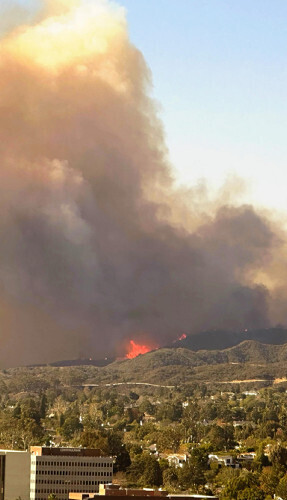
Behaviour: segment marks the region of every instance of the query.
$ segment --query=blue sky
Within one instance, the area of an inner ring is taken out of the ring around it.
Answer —
[[[253,202],[287,211],[286,191],[287,139],[287,2],[282,0],[119,0],[117,2],[126,8],[131,40],[142,51],[153,75],[154,88],[153,93],[162,106],[160,114],[166,130],[166,138],[171,160],[177,174],[178,183],[194,184],[202,177],[206,178],[211,187],[218,188],[227,177],[234,174],[247,180],[248,190],[242,200],[248,202]],[[19,0],[24,4],[33,4],[34,0]]]
[[[226,177],[234,173],[248,180],[249,190],[243,200],[286,210],[287,120],[287,3],[283,0],[241,0],[237,2],[220,0],[120,0],[121,5],[126,7],[131,39],[142,51],[153,73],[154,94],[162,105],[162,118],[164,122],[171,159],[177,170],[181,182],[192,183],[203,176],[215,187],[220,185]]]

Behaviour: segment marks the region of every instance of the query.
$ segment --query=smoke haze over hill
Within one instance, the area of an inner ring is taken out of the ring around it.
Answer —
[[[30,25],[20,23],[9,30],[3,29],[0,50],[0,132],[1,181],[0,185],[1,225],[0,257],[1,365],[41,362],[87,355],[98,357],[106,354],[123,353],[128,339],[151,340],[158,345],[166,344],[184,331],[191,332],[209,328],[257,328],[286,321],[285,303],[286,267],[284,254],[285,236],[274,221],[251,206],[240,206],[232,202],[232,185],[222,191],[217,200],[209,201],[204,189],[196,187],[185,190],[175,188],[156,104],[149,96],[151,76],[142,54],[129,42],[124,10],[114,4],[99,0],[91,2],[47,2]],[[20,10],[19,19],[29,19]]]

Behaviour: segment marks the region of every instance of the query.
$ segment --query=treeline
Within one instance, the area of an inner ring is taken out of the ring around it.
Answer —
[[[192,383],[178,385],[173,389],[121,386],[113,388],[82,388],[81,384],[93,381],[101,369],[90,367],[14,369],[2,372],[0,378],[0,447],[11,449],[27,449],[30,445],[73,446],[100,448],[103,453],[115,457],[114,471],[118,480],[122,485],[144,487],[161,486],[172,492],[184,491],[220,494],[222,499],[257,499],[269,498],[276,493],[285,499],[283,490],[286,484],[287,442],[287,405],[286,384],[248,391],[244,385],[234,384],[223,388],[216,384]],[[240,468],[222,467],[220,461],[209,462],[208,454],[229,454],[237,464],[237,454],[252,451],[256,454],[254,461],[240,463]],[[187,457],[181,467],[175,467],[168,455],[179,453]]]

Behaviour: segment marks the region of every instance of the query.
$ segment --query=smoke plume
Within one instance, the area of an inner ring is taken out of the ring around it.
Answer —
[[[90,2],[54,1],[45,3],[28,25],[27,20],[3,32],[0,44],[0,154],[1,168],[0,201],[1,215],[0,266],[1,365],[42,362],[85,355],[96,357],[119,352],[130,337],[139,340],[152,339],[159,345],[166,344],[181,333],[216,327],[234,329],[266,326],[286,319],[284,309],[284,289],[287,277],[283,272],[285,236],[271,219],[252,207],[233,205],[223,189],[220,199],[208,203],[202,187],[185,190],[175,188],[156,105],[149,96],[151,77],[142,55],[129,41],[124,9],[102,0]]]

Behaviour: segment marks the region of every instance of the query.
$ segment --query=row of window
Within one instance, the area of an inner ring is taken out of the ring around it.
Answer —
[[[41,461],[37,461],[37,466],[56,466],[65,467],[69,466],[78,467],[108,467],[112,465],[112,461],[106,462],[99,462],[95,463],[94,461],[86,462],[75,462],[67,461],[53,462],[47,461],[49,462]]]
[[[65,485],[69,484],[69,487],[73,485],[84,485],[88,486],[89,485],[94,485],[103,484],[106,482],[102,480],[83,480],[67,482],[58,480],[53,482],[45,481],[37,481],[37,485],[44,484],[46,484],[50,486],[57,485]]]
[[[101,476],[108,475],[112,473],[112,471],[100,471],[96,469],[92,471],[81,471],[55,470],[50,471],[48,470],[37,470],[36,473],[37,476],[42,475],[47,475],[52,476],[56,475],[65,476]],[[35,476],[35,472],[34,474],[32,473],[33,476]]]
[[[39,484],[63,484],[67,483],[67,481],[63,479],[56,480],[44,479],[37,479],[37,481],[34,480],[36,479],[32,479],[30,484],[34,484],[36,481],[38,485]],[[70,480],[72,481],[68,480],[69,484],[90,484],[91,482],[91,480]],[[110,472],[106,474],[105,477],[112,477],[112,472]],[[99,482],[102,482],[100,481],[94,481],[92,479],[93,483],[92,484]]]
[[[70,490],[66,488],[65,489],[61,488],[37,488],[35,491],[36,494],[47,494],[54,493],[63,494],[67,494],[72,490]],[[100,484],[108,484],[107,480],[105,483],[105,481]],[[37,500],[36,498],[35,500]]]

